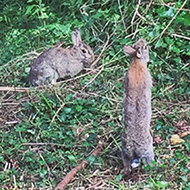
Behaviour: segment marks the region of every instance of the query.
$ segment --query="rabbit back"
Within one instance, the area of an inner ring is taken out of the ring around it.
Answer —
[[[47,50],[46,50],[35,59],[31,67],[29,75],[29,81],[30,85],[35,86],[40,86],[44,84],[49,84],[47,83],[55,84],[57,79],[59,76],[57,69],[56,63],[58,63],[61,57],[62,57],[59,50],[58,49],[60,48],[55,46]]]

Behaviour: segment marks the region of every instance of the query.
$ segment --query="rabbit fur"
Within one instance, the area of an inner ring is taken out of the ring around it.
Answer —
[[[121,156],[123,161],[125,174],[131,171],[131,166],[135,167],[139,165],[140,159],[146,164],[152,165],[151,163],[154,159],[153,145],[153,141],[152,137],[150,133],[151,109],[151,93],[152,81],[151,76],[147,68],[147,63],[149,60],[149,52],[148,48],[144,39],[139,39],[132,47],[123,45],[123,49],[124,53],[131,56],[130,66],[124,77],[124,87],[123,110],[124,130],[121,138],[122,144],[122,151]]]
[[[55,84],[58,79],[62,79],[66,77],[67,76],[73,76],[77,74],[82,70],[84,66],[83,63],[87,63],[89,64],[93,62],[95,58],[94,57],[94,53],[90,46],[86,44],[82,41],[80,32],[78,28],[75,28],[72,34],[72,40],[74,45],[70,48],[63,48],[61,47],[62,43],[59,43],[47,50],[46,50],[41,54],[37,58],[33,63],[30,70],[29,77],[29,82],[31,86],[39,86],[50,83]]]

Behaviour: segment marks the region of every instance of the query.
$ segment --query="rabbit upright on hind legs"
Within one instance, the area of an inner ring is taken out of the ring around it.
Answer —
[[[152,81],[151,76],[147,68],[147,63],[149,60],[149,52],[145,39],[141,39],[131,46],[124,45],[123,48],[124,53],[130,55],[131,59],[130,66],[124,78],[124,86],[123,111],[124,131],[121,138],[122,144],[122,152],[121,154],[124,166],[124,174],[130,173],[131,167],[135,167],[139,165],[140,159],[146,164],[151,164],[151,161],[154,160],[153,143],[153,139],[150,133],[151,107],[151,93]]]

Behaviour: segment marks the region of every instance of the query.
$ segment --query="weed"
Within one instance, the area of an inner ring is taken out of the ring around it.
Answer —
[[[58,0],[52,1],[45,0],[11,1],[4,0],[0,5],[0,34],[1,38],[0,45],[0,76],[1,86],[18,87],[28,87],[27,77],[33,60],[43,51],[59,41],[63,41],[65,48],[71,44],[70,33],[76,27],[80,28],[83,38],[101,58],[95,69],[90,71],[84,71],[75,77],[61,82],[57,85],[44,87],[37,89],[32,88],[28,91],[0,91],[1,98],[0,117],[0,179],[1,189],[52,189],[63,176],[84,159],[88,159],[90,165],[78,173],[73,181],[68,185],[68,189],[137,189],[182,189],[186,190],[190,189],[189,172],[190,167],[189,154],[190,145],[189,135],[185,136],[181,144],[173,145],[170,140],[172,135],[176,133],[176,124],[180,119],[190,123],[190,112],[189,105],[190,93],[189,80],[190,76],[189,67],[190,53],[189,37],[190,33],[189,26],[190,13],[187,0],[174,2],[164,1],[130,1],[85,1],[81,0],[63,1]],[[159,137],[153,146],[156,160],[152,166],[142,166],[143,170],[137,168],[127,181],[120,172],[123,168],[120,153],[121,141],[120,136],[123,129],[122,115],[123,81],[123,75],[129,64],[129,58],[123,55],[121,45],[126,44],[131,44],[141,37],[147,40],[150,51],[151,62],[148,66],[153,79],[152,98],[152,118],[151,129],[154,137]],[[88,156],[100,139],[104,144],[104,149],[97,158]]]

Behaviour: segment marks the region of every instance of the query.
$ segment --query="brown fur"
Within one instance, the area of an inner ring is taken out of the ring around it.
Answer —
[[[81,37],[80,32],[77,28],[73,31],[72,35],[73,47],[69,48],[63,48],[61,47],[62,43],[59,43],[49,49],[44,51],[33,63],[30,70],[29,77],[29,82],[31,86],[39,86],[50,83],[55,84],[58,79],[62,79],[68,76],[73,76],[77,74],[84,68],[83,62],[91,64],[94,60],[94,54],[91,48],[81,40]]]
[[[123,109],[124,131],[122,135],[122,156],[124,167],[125,174],[130,171],[130,166],[133,160],[136,159],[138,160],[142,158],[145,164],[151,164],[151,162],[154,158],[152,143],[152,137],[149,130],[150,129],[151,111],[151,92],[152,82],[150,74],[147,68],[147,63],[149,60],[149,54],[148,49],[146,45],[146,41],[143,39],[141,39],[132,46],[123,46],[124,53],[131,55],[132,59],[129,69],[124,78],[124,88]]]
[[[137,88],[140,84],[141,86],[144,79],[145,75],[145,73],[144,69],[142,65],[140,65],[140,63],[139,59],[135,59],[131,64],[128,74],[129,75],[128,77],[130,81],[129,85],[131,85],[131,87]]]

